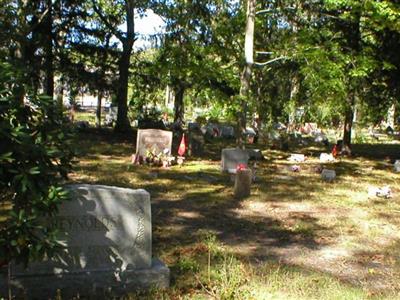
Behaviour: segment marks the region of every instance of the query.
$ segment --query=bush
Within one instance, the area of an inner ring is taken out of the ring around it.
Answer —
[[[6,218],[0,225],[0,263],[6,263],[13,259],[26,265],[33,260],[41,260],[45,255],[51,256],[53,251],[58,248],[55,231],[43,222],[44,219],[53,217],[57,211],[57,207],[62,201],[67,199],[67,194],[60,186],[61,180],[66,177],[71,167],[71,161],[73,156],[72,145],[72,136],[67,119],[62,113],[61,108],[53,100],[48,97],[26,96],[24,101],[20,101],[12,92],[22,86],[15,83],[20,81],[13,70],[6,64],[0,62],[0,204],[2,208],[9,207],[6,212]]]

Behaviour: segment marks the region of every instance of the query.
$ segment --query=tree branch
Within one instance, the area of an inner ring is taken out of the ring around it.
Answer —
[[[253,63],[257,66],[264,66],[279,60],[285,59],[289,59],[288,58],[287,56],[280,56],[282,57],[278,57],[273,59],[266,62],[261,63],[257,62]]]
[[[116,29],[115,27],[111,25],[107,19],[96,5],[95,0],[91,0],[92,4],[94,10],[101,20],[112,33],[123,43],[124,43],[124,38],[121,32],[117,30]]]

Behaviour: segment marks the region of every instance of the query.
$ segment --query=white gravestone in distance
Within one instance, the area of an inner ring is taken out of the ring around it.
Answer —
[[[326,153],[321,153],[320,156],[320,162],[323,163],[331,162],[335,162],[335,158],[334,158],[333,154],[329,153],[330,154]]]
[[[288,159],[288,161],[295,162],[304,162],[305,160],[305,155],[303,154],[291,154],[291,155]]]
[[[247,167],[248,166],[249,154],[247,150],[245,150],[237,148],[226,148],[228,149],[223,149],[221,153],[221,168],[223,172],[227,172],[235,175],[238,164],[243,164]]]
[[[43,262],[31,264],[27,270],[15,266],[12,271],[12,279],[16,286],[24,287],[23,291],[16,289],[16,294],[23,292],[31,297],[44,298],[55,297],[57,288],[61,290],[62,297],[67,293],[94,293],[107,290],[116,294],[129,292],[138,288],[169,287],[169,269],[159,261],[152,258],[151,219],[150,194],[146,191],[98,185],[77,184],[67,186],[72,199],[61,204],[58,216],[50,220],[50,224],[65,233],[60,235],[60,241],[65,245],[65,249],[60,252],[60,257]],[[75,294],[69,294],[69,298]]]
[[[137,133],[136,154],[137,157],[141,156],[142,157],[146,156],[146,151],[155,151],[154,155],[162,152],[166,153],[165,149],[169,149],[168,150],[167,154],[171,154],[172,141],[173,135],[172,131],[168,131],[156,129],[139,129]]]
[[[400,173],[400,160],[396,160],[394,164],[394,170],[396,173]]]

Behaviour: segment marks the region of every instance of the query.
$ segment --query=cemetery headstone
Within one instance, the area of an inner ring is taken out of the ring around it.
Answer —
[[[58,289],[60,289],[62,298],[68,299],[75,297],[76,293],[94,295],[108,293],[112,295],[125,294],[138,288],[169,287],[169,269],[160,261],[152,258],[151,217],[150,195],[147,191],[97,185],[78,184],[67,186],[73,199],[62,204],[56,217],[48,221],[50,225],[60,230],[60,241],[65,247],[58,257],[29,265],[28,269],[24,269],[18,266],[13,266],[11,272],[11,280],[14,294],[18,297],[25,293],[30,298],[46,299],[55,297]],[[2,295],[5,289],[0,281],[0,290]]]
[[[236,174],[234,188],[234,197],[238,199],[241,199],[250,196],[252,178],[253,178],[252,170],[250,169],[245,169],[241,170],[238,170]]]
[[[217,124],[212,123],[208,123],[204,128],[205,128],[205,132],[204,135],[206,135],[208,137],[214,138],[222,136],[221,135],[221,130],[219,125]],[[203,129],[202,130],[203,132]]]
[[[221,126],[221,136],[224,138],[234,138],[235,136],[234,128],[233,126],[223,125],[225,126]]]
[[[200,129],[200,125],[196,122],[189,122],[188,125],[188,130],[191,131],[199,131]]]
[[[328,153],[330,154],[326,153],[321,153],[320,156],[320,161],[321,163],[334,162],[335,160],[334,156],[332,155],[334,154]]]
[[[173,135],[171,131],[167,131],[158,129],[139,129],[137,133],[136,152],[136,163],[142,158],[146,156],[147,151],[151,151],[153,154],[158,155],[159,153],[163,153],[167,155],[171,155],[172,139]]]
[[[279,140],[281,137],[281,135],[278,130],[272,129],[271,129],[267,132],[267,136],[269,140]]]
[[[336,179],[336,174],[335,170],[325,169],[323,169],[321,173],[321,177],[324,181],[331,182]]]
[[[223,149],[221,153],[221,167],[222,171],[230,173],[236,173],[236,169],[239,164],[244,164],[247,168],[249,157],[249,155],[247,151],[242,149],[236,148],[226,148],[228,149]]]
[[[105,117],[105,123],[107,126],[111,126],[117,119],[118,109],[118,107],[109,107],[109,110]]]
[[[325,134],[321,132],[317,132],[316,134],[315,132],[315,137],[314,141],[317,143],[321,143],[326,144],[328,143],[328,139],[326,135]]]
[[[191,132],[190,131],[188,141],[189,139],[188,152],[189,156],[196,155],[201,155],[203,152],[205,140],[204,142],[204,136],[200,133],[202,132]]]
[[[264,157],[261,151],[262,150],[256,149],[247,149],[247,151],[249,155],[249,159],[252,160],[260,160],[264,159]]]
[[[384,186],[382,187],[369,187],[368,192],[368,196],[371,197],[379,197],[387,199],[392,197],[392,192],[390,187],[388,186]]]
[[[188,155],[191,156],[196,155],[200,155],[203,153],[204,145],[205,141],[202,132],[198,126],[194,126],[191,130],[189,125],[188,136]]]
[[[304,162],[305,160],[305,155],[303,154],[291,154],[291,155],[288,159],[288,161],[295,162]]]
[[[400,173],[400,160],[396,160],[394,164],[394,171],[398,173]]]

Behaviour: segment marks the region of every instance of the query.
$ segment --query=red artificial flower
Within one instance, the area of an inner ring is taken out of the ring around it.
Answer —
[[[246,164],[240,163],[239,163],[236,168],[236,171],[241,171],[247,169],[247,168]]]

